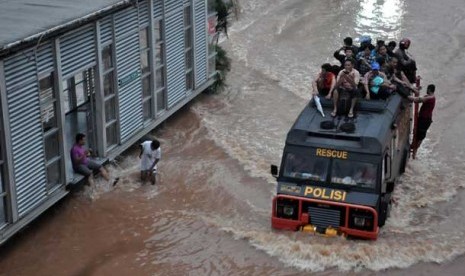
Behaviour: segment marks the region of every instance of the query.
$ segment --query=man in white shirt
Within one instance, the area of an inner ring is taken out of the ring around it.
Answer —
[[[139,157],[141,160],[141,178],[143,185],[145,182],[149,177],[153,186],[156,183],[157,165],[161,157],[160,143],[157,139],[151,140],[153,141],[148,140],[140,144],[141,151]]]

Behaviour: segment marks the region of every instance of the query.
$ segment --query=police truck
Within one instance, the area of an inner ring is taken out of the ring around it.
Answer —
[[[323,117],[316,107],[314,101],[310,101],[299,115],[287,135],[280,166],[271,165],[271,173],[277,180],[277,195],[273,198],[271,223],[273,228],[287,230],[298,230],[330,236],[341,235],[373,240],[377,239],[379,228],[383,226],[388,216],[392,200],[392,194],[397,181],[404,171],[409,157],[412,110],[412,105],[404,96],[394,93],[385,100],[360,100],[357,104],[355,117],[338,116],[333,118],[329,115],[332,109],[332,101],[321,99],[322,111],[329,116]]]

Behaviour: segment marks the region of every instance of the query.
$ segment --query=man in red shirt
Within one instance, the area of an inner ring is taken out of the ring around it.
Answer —
[[[332,66],[328,63],[326,63],[321,66],[321,72],[317,75],[315,79],[312,83],[312,89],[313,87],[312,95],[318,95],[322,97],[326,97],[327,99],[331,99],[331,94],[329,92],[333,90],[336,83],[336,79],[335,75],[331,72]]]
[[[434,96],[435,88],[435,84],[431,84],[427,86],[427,95],[421,97],[417,97],[409,96],[408,99],[414,102],[421,102],[422,104],[419,112],[417,129],[416,130],[416,140],[412,145],[413,152],[412,156],[415,160],[417,150],[426,136],[427,131],[430,126],[432,122],[432,115],[435,105],[435,94]]]

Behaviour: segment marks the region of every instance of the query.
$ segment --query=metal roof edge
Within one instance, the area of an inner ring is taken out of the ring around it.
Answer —
[[[9,43],[5,45],[0,48],[0,60],[10,55],[12,55],[34,45],[40,45],[40,42],[60,35],[70,30],[75,29],[79,27],[104,17],[109,14],[123,9],[132,5],[136,4],[139,0],[123,0],[119,2],[110,6],[104,8],[92,13],[71,21],[51,28],[45,31],[38,33],[17,41]]]

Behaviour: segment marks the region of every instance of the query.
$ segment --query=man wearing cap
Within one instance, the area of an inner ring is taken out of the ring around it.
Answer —
[[[365,74],[363,83],[365,92],[366,93],[365,97],[367,100],[374,99],[386,99],[390,94],[390,92],[396,88],[393,84],[389,82],[386,76],[383,72],[380,72],[380,64],[374,61],[371,65],[371,70]]]
[[[407,38],[403,38],[399,43],[399,47],[395,52],[395,53],[399,60],[399,64],[400,68],[405,74],[410,82],[413,83],[416,81],[416,63],[412,55],[407,51],[409,48],[411,43],[409,39]]]

